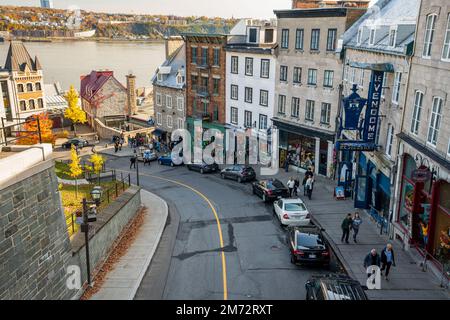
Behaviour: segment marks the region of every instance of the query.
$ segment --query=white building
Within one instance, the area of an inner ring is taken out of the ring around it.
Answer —
[[[40,1],[41,5],[41,8],[49,8],[49,9],[53,8],[53,0],[42,0]]]
[[[239,22],[231,31],[227,39],[226,54],[226,124],[229,129],[234,129],[238,132],[244,132],[250,127],[259,134],[267,134],[268,130],[272,125],[271,120],[274,112],[275,90],[276,61],[274,49],[276,41],[276,20],[268,21],[245,19]]]

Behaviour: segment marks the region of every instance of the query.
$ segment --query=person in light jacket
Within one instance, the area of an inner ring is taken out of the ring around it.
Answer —
[[[383,275],[383,271],[386,270],[385,277],[385,278],[388,282],[388,277],[391,266],[391,265],[396,266],[394,252],[392,244],[388,243],[386,247],[382,250],[381,255],[381,261],[382,265],[381,270],[381,275]]]
[[[353,239],[356,244],[357,242],[356,238],[359,231],[359,228],[363,221],[362,220],[358,212],[356,212],[352,221],[352,225],[351,227],[353,231]]]

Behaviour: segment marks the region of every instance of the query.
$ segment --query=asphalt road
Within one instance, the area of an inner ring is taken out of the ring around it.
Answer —
[[[136,295],[136,299],[230,299],[268,299],[272,300],[305,299],[304,284],[311,275],[330,272],[319,267],[302,267],[291,264],[284,229],[273,214],[271,205],[263,203],[261,199],[251,194],[251,183],[240,184],[230,180],[222,180],[218,174],[202,174],[189,171],[185,166],[172,168],[152,162],[150,167],[145,167],[140,163],[140,183],[141,187],[160,196],[169,203],[169,219],[157,251]],[[129,171],[129,160],[125,158],[108,160],[108,167]],[[219,232],[219,228],[222,233],[222,246]],[[133,174],[132,183],[137,175]],[[218,219],[221,225],[218,229]]]

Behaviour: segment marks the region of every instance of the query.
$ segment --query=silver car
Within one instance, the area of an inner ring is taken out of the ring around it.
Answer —
[[[310,214],[304,203],[301,199],[297,198],[298,199],[281,199],[274,202],[273,207],[274,212],[280,221],[282,225],[291,226],[305,226],[310,224]]]

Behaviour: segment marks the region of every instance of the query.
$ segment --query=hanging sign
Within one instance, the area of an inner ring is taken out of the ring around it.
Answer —
[[[369,90],[369,94],[365,117],[364,126],[363,137],[363,141],[367,143],[376,143],[377,139],[380,105],[382,92],[384,72],[382,71],[372,71],[371,82]]]

